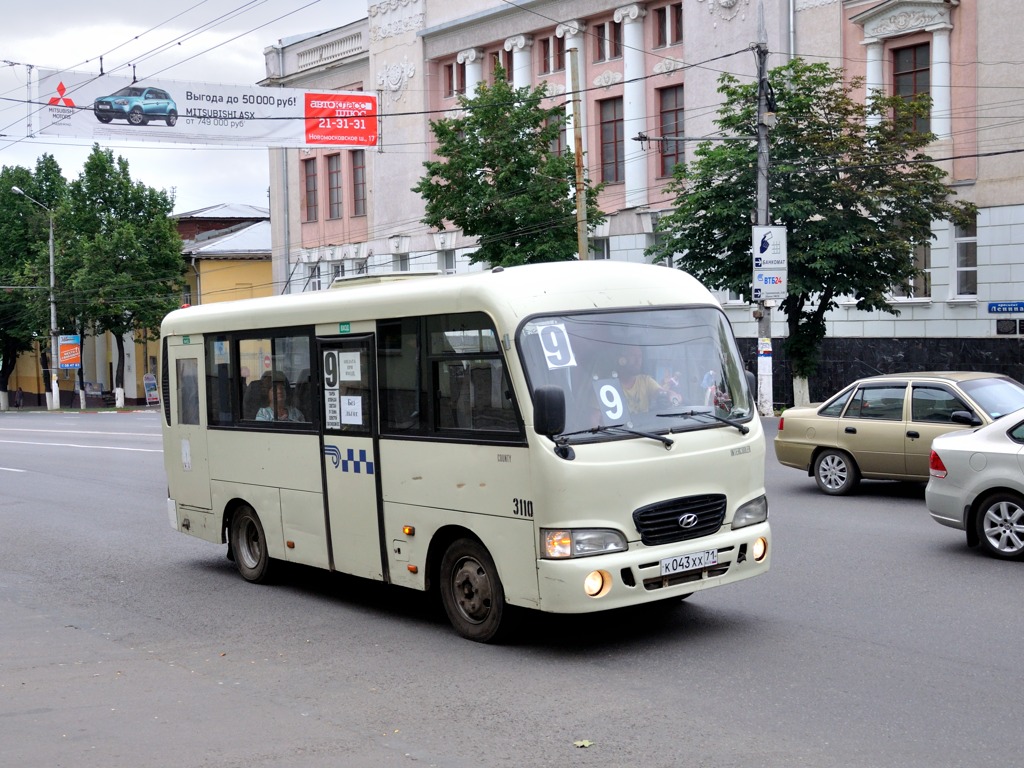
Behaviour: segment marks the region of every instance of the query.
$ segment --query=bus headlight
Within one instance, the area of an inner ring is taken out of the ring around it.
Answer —
[[[768,504],[766,495],[763,495],[741,506],[735,513],[732,524],[733,530],[738,529],[766,521],[768,517]]]
[[[618,531],[607,529],[563,529],[559,530],[541,529],[540,536],[541,556],[546,559],[559,559],[575,557],[582,557],[626,550],[627,544],[624,536]]]

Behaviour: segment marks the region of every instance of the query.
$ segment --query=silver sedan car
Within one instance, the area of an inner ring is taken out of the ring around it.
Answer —
[[[1024,409],[973,431],[948,433],[933,439],[930,457],[930,473],[925,495],[927,507],[934,520],[943,525],[965,531],[968,546],[980,546],[989,554],[1000,559],[1015,560],[1024,559]]]

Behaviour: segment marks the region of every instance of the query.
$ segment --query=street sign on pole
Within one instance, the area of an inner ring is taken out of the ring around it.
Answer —
[[[771,226],[753,226],[752,231],[752,299],[757,302],[773,299],[785,299],[788,293],[788,264],[786,231],[785,227]]]

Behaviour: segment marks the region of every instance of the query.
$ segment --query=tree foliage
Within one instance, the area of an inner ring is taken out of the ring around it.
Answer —
[[[461,115],[430,122],[437,143],[436,154],[443,159],[425,162],[426,174],[413,189],[426,201],[424,223],[444,231],[448,222],[479,239],[479,247],[470,261],[502,266],[577,259],[577,232],[575,198],[575,161],[572,151],[552,152],[566,121],[562,106],[542,107],[542,100],[547,96],[545,83],[534,89],[512,87],[498,67],[493,87],[481,83],[473,97],[460,96]],[[605,220],[595,201],[599,189],[586,184],[587,222],[590,229]]]
[[[69,185],[68,205],[62,217],[62,227],[66,240],[66,253],[61,263],[61,271],[68,276],[69,291],[63,298],[63,311],[71,314],[83,328],[97,333],[111,332],[119,351],[114,386],[123,387],[124,367],[123,335],[133,332],[143,337],[155,334],[164,315],[178,305],[185,267],[180,253],[181,241],[171,216],[174,199],[164,191],[154,189],[131,179],[127,161],[95,145],[79,177]]]
[[[19,166],[4,166],[0,171],[0,287],[0,352],[0,389],[5,391],[19,354],[33,350],[33,343],[41,340],[41,364],[50,350],[49,295],[49,214],[41,205],[57,214],[66,194],[66,184],[58,164],[51,155],[43,155],[37,162],[34,172]],[[25,195],[13,193],[14,186],[23,191]]]
[[[817,367],[820,344],[826,334],[825,317],[841,297],[854,297],[858,309],[899,313],[887,298],[895,288],[906,288],[916,273],[912,255],[916,245],[930,242],[932,220],[952,220],[965,224],[976,214],[972,204],[954,201],[943,172],[924,151],[935,135],[914,131],[915,119],[928,114],[928,100],[905,101],[898,97],[877,97],[865,104],[852,98],[861,81],[844,82],[842,69],[795,59],[769,72],[776,103],[776,125],[769,131],[769,180],[770,224],[787,227],[789,296],[780,304],[788,323],[787,353],[796,376],[809,377]],[[699,144],[692,164],[676,167],[670,189],[675,196],[675,210],[658,222],[664,238],[648,251],[659,261],[678,253],[677,264],[713,287],[751,295],[751,225],[756,196],[757,146],[754,140]],[[721,76],[718,89],[723,98],[716,123],[725,136],[755,136],[757,116],[757,84],[743,84],[729,74]]]

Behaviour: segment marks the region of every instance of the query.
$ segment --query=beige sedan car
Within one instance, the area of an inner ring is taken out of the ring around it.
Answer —
[[[807,472],[825,494],[842,495],[854,490],[861,478],[927,482],[929,475],[929,459],[932,440],[943,433],[987,424],[1002,415],[1024,408],[1024,385],[1002,375],[978,372],[919,372],[868,377],[854,382],[824,403],[787,409],[782,414],[774,444],[779,463]]]

